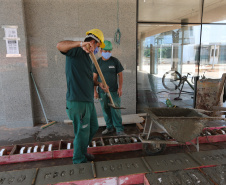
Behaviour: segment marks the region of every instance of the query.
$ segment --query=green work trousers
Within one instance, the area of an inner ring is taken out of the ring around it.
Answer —
[[[93,102],[85,102],[71,101],[67,101],[67,105],[66,110],[69,119],[73,121],[74,130],[74,134],[75,136],[73,144],[74,148],[73,157],[73,164],[83,163],[87,162],[87,160],[84,154],[88,153],[87,152],[87,148],[98,129],[98,122],[96,112],[96,110]]]
[[[110,100],[107,94],[108,93],[99,93],[100,102],[102,109],[104,118],[106,123],[107,129],[113,129],[111,128],[115,127],[117,133],[118,132],[124,131],[124,128],[122,124],[121,110],[119,109],[115,109],[109,106],[108,103],[110,103]],[[118,96],[117,92],[110,92],[115,105],[115,106],[120,107],[121,102],[121,98]]]

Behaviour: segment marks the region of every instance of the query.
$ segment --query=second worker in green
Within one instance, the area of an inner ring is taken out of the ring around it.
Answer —
[[[120,107],[121,101],[122,92],[123,78],[123,74],[122,72],[124,69],[119,60],[116,58],[112,56],[112,44],[110,41],[106,40],[104,41],[105,47],[101,49],[101,51],[102,57],[101,57],[97,60],[104,77],[106,82],[109,87],[109,90],[115,105],[115,106]],[[98,90],[95,85],[94,90],[94,96],[97,100],[99,98],[103,113],[104,118],[106,123],[106,129],[101,133],[104,135],[112,133],[116,128],[116,134],[119,135],[125,135],[124,130],[122,123],[121,110],[119,109],[115,109],[107,105],[111,102],[110,101],[107,94],[102,89],[98,87]],[[93,68],[93,76],[95,81],[96,79],[100,82],[102,81],[101,80],[95,67],[94,65]]]

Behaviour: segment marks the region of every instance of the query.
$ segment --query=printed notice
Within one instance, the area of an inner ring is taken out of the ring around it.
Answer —
[[[5,32],[5,37],[8,38],[17,39],[17,28],[4,28]]]
[[[18,41],[16,40],[6,40],[6,42],[7,54],[19,54]]]
[[[6,48],[7,52],[6,57],[21,57],[21,55],[19,53],[19,49],[18,40],[20,40],[20,38],[18,38],[17,33],[17,26],[4,26],[5,35],[4,39],[6,42]]]

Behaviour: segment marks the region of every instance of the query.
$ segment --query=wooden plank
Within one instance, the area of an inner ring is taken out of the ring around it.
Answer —
[[[186,119],[184,120],[189,119],[193,119],[196,120],[194,119],[203,120],[209,120],[207,119],[212,120],[226,120],[226,118],[216,117],[184,117],[180,116],[182,117],[158,117],[158,119],[167,119],[165,120],[170,119]]]
[[[224,85],[226,77],[226,73],[223,73],[222,76],[219,89],[217,95],[215,106],[217,106],[220,100],[220,99]]]
[[[221,142],[225,142],[226,140],[226,135],[220,134],[222,135],[215,135],[207,136],[199,137],[199,142],[200,144],[205,143],[212,143]]]
[[[199,144],[211,143],[224,142],[226,141],[226,135],[222,134],[220,135],[214,135],[206,136],[198,137],[199,141]],[[167,146],[178,146],[178,144],[167,144]],[[191,141],[191,142],[196,144],[196,138]],[[184,143],[187,145],[191,145],[191,143],[189,142]]]
[[[0,151],[3,149],[5,149],[7,153],[6,152],[6,156],[7,154],[8,156],[14,147],[15,146],[11,145],[9,146],[2,146],[0,147]]]
[[[226,111],[226,107],[213,106],[213,110],[222,111]]]
[[[105,144],[102,137],[100,139],[103,147],[104,145],[105,147]]]
[[[58,151],[59,150],[63,149],[62,148],[62,139],[59,143]]]
[[[15,153],[17,149],[17,145],[14,145],[13,149],[12,150],[9,155],[11,155],[15,154]]]
[[[53,159],[60,158],[64,158],[73,157],[73,153],[74,149],[70,149],[68,150],[57,150],[52,152]]]
[[[53,121],[49,123],[42,126],[41,125],[41,129],[44,129],[52,125],[58,123],[55,121]]]
[[[0,165],[3,164],[20,163],[24,162],[33,161],[43,160],[52,159],[52,152],[37,152],[37,153],[21,154],[12,155],[0,157]]]
[[[147,115],[147,113],[138,113],[140,114],[136,114],[141,117],[146,117]]]
[[[4,156],[1,156],[0,159],[0,165],[4,164],[8,164],[10,160],[10,156],[8,155]]]
[[[195,109],[193,110],[197,111],[201,113],[205,113],[203,114],[208,113],[212,113],[213,111],[206,110],[202,109]]]
[[[15,152],[19,150],[20,147],[25,146],[29,146],[29,144],[20,145],[16,145],[14,146],[12,152],[11,150],[11,155],[8,155],[0,157],[0,164],[4,164],[17,163],[31,161],[43,160],[55,158],[63,158],[72,157],[73,155],[73,149],[68,150],[66,149],[62,150],[62,149],[58,150],[59,142],[60,141],[55,141],[53,142],[47,142],[45,143],[46,147],[49,143],[51,143],[55,146],[55,150],[48,152],[41,152],[25,154],[15,154]],[[123,144],[113,145],[90,147],[88,148],[88,152],[92,154],[98,154],[113,153],[131,151],[142,150],[142,144],[143,143],[139,142],[137,143]],[[219,135],[215,135],[199,137],[199,140],[200,144],[204,143],[208,143],[225,142],[226,140],[226,135],[220,134]],[[209,127],[208,129],[225,128],[223,127]],[[174,145],[166,145],[169,146],[179,146],[176,144],[172,144]],[[195,139],[191,142],[196,143],[196,139]],[[190,145],[188,142],[185,144]],[[32,145],[37,145],[37,143]],[[102,139],[102,137],[98,139]],[[118,136],[113,136],[116,137]]]
[[[112,145],[96,147],[90,147],[87,149],[88,153],[95,154],[99,154],[114,153],[130,151],[142,150],[142,143],[132,143],[130,144],[126,144]]]
[[[143,117],[141,116],[146,116],[147,114],[148,113],[143,113],[141,114],[134,114],[122,115],[122,124],[124,125],[129,124],[142,123],[143,121]],[[98,117],[98,123],[100,127],[102,126],[106,126],[106,124],[104,118],[105,117]],[[65,120],[66,125],[69,122],[73,122],[70,120]]]
[[[127,144],[113,145],[94,147],[89,147],[87,150],[88,153],[93,154],[99,154],[114,153],[130,151],[142,150],[142,143],[130,143],[132,144]],[[53,158],[64,158],[73,157],[73,149],[69,149],[71,150],[61,150],[53,151]]]
[[[33,180],[31,185],[35,185],[36,180],[39,169],[40,168],[36,168],[36,171],[35,176]]]
[[[136,125],[139,131],[143,131],[144,129],[144,127],[140,124],[142,123],[136,123]]]
[[[118,177],[110,177],[106,178],[100,178],[88,180],[75,181],[65,182],[61,182],[54,185],[67,185],[71,184],[72,185],[72,184],[81,185],[102,185],[100,184],[107,185],[114,185],[118,184]]]
[[[69,125],[73,125],[73,121],[71,120],[64,120],[64,123]]]
[[[128,115],[122,115],[122,124],[124,125],[129,124],[142,123],[143,121],[143,119],[137,114],[130,114]],[[106,126],[106,123],[103,117],[99,117],[98,119],[98,123],[100,127],[102,126]]]

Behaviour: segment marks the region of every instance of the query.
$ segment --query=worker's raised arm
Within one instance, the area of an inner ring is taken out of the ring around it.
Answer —
[[[65,53],[66,53],[71,49],[76,47],[80,47],[80,43],[82,43],[78,41],[74,41],[64,40],[66,41],[62,41],[57,44],[57,49],[62,52]]]
[[[70,49],[78,47],[82,47],[84,51],[85,50],[88,53],[89,52],[86,47],[87,44],[91,45],[90,46],[90,51],[91,51],[95,50],[92,48],[94,48],[92,43],[90,42],[73,41],[72,41],[67,40],[63,41],[62,41],[57,44],[57,49],[62,52],[65,53],[67,53]]]

